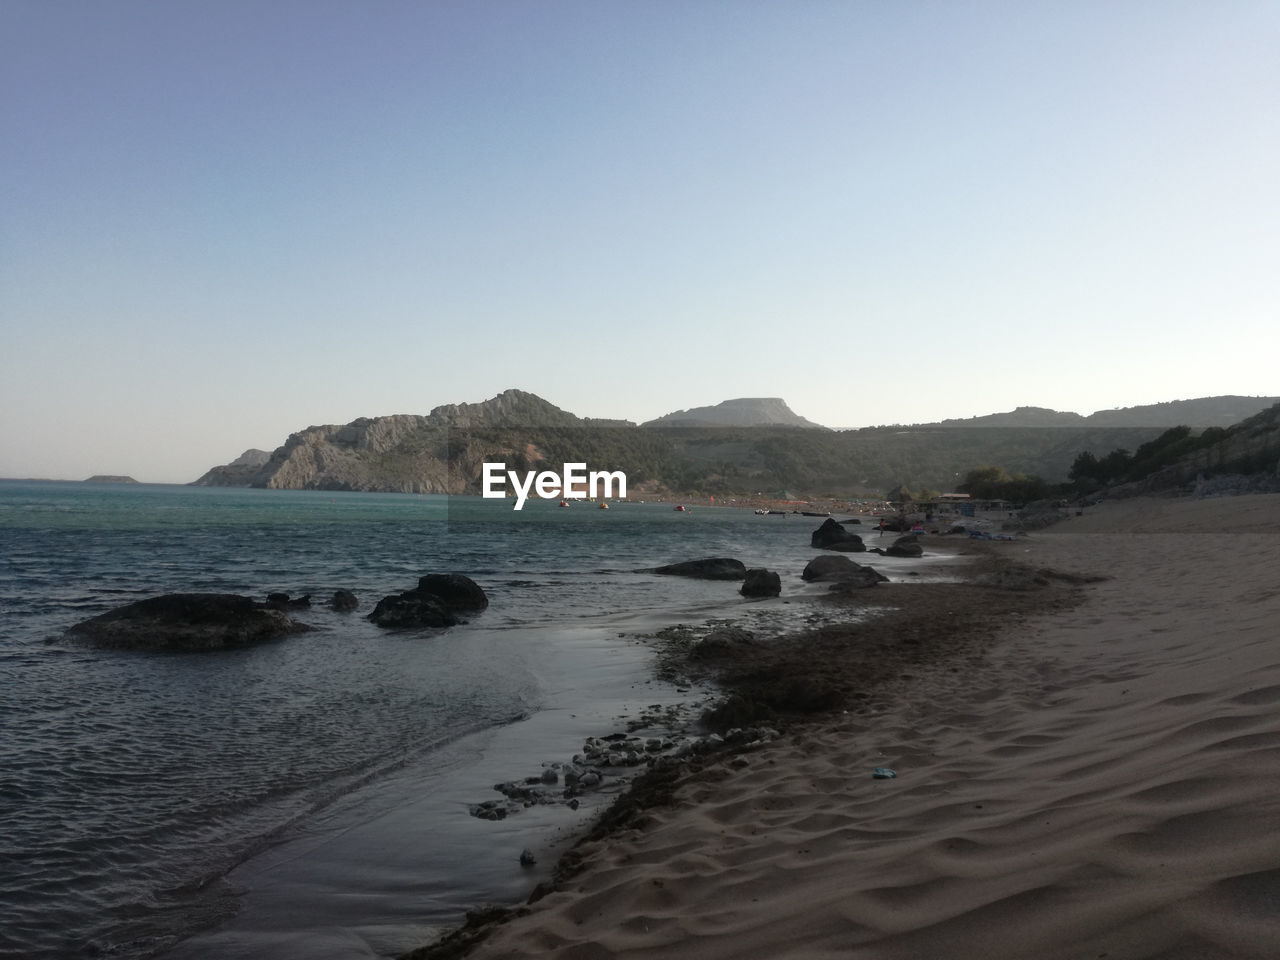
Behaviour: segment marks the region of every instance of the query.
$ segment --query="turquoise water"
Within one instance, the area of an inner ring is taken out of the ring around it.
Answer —
[[[255,902],[236,881],[264,856],[355,803],[389,798],[409,771],[448,770],[454,784],[480,775],[482,746],[502,731],[543,729],[540,718],[574,714],[594,672],[621,656],[632,672],[644,669],[644,658],[615,637],[619,614],[647,611],[676,618],[715,604],[740,604],[733,585],[655,577],[637,569],[702,556],[731,556],[779,570],[793,583],[806,557],[811,518],[764,518],[728,507],[675,513],[669,504],[617,503],[609,510],[532,501],[517,514],[506,501],[425,496],[0,481],[0,916],[0,956],[161,956],[195,931],[216,926]],[[181,591],[310,594],[318,604],[297,615],[318,631],[252,649],[212,654],[148,654],[84,649],[60,639],[73,623],[145,596]],[[380,631],[363,618],[380,596],[412,588],[421,574],[436,571],[464,572],[486,588],[491,606],[469,624],[434,633]],[[396,914],[438,923],[420,888],[427,881],[477,899],[489,881],[463,850],[451,853],[450,865],[396,884]],[[479,830],[455,805],[432,808],[435,832]],[[322,604],[338,587],[356,592],[362,607],[354,614],[336,614]]]

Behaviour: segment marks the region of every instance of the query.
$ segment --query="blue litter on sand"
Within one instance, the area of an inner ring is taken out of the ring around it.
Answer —
[[[878,779],[888,779],[896,777],[896,772],[888,768],[878,767],[873,770],[873,778]]]

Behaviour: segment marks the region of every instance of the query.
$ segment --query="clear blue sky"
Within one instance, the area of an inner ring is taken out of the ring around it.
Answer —
[[[878,2],[651,0],[404,2],[397,0],[1,0],[0,18],[0,477],[129,473],[142,480],[185,482],[251,446],[272,449],[299,427],[485,399],[510,386],[532,391],[576,414],[638,420],[736,396],[783,396],[799,414],[834,427],[929,421],[1036,405],[1080,412],[1215,394],[1280,395],[1280,4],[1269,2]]]

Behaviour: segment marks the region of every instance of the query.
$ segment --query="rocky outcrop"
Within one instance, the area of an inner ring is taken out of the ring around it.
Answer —
[[[481,611],[488,606],[488,598],[482,588],[469,578],[459,574],[429,574],[420,578],[418,587],[400,594],[383,597],[367,618],[379,626],[390,628],[428,627],[435,628],[451,626],[461,622],[458,613]]]
[[[823,555],[815,558],[808,563],[801,575],[804,580],[812,582],[829,582],[847,587],[870,587],[882,582],[889,582],[887,578],[871,567],[861,565],[844,556]]]
[[[746,571],[745,579],[740,589],[742,595],[748,597],[766,597],[779,596],[781,592],[781,582],[779,574],[762,568],[754,568]]]
[[[730,558],[710,558],[706,559],[686,561],[653,568],[650,572],[657,574],[689,577],[716,580],[745,580],[747,573],[746,567],[741,561]]]
[[[884,551],[885,556],[904,558],[918,558],[923,556],[923,546],[919,543],[917,535],[912,534],[897,538],[892,545]]]
[[[861,537],[848,531],[838,522],[833,519],[826,519],[811,535],[811,546],[816,548],[837,550],[843,552],[863,552],[865,548]]]
[[[359,604],[357,597],[351,591],[344,589],[336,590],[329,604],[332,609],[342,612],[347,612],[356,609]]]
[[[271,458],[271,454],[266,451],[250,448],[234,460],[225,465],[212,468],[193,484],[201,486],[251,486],[254,479],[260,470]]]
[[[510,389],[482,403],[441,405],[425,416],[408,414],[358,419],[343,425],[312,426],[291,435],[284,444],[268,455],[251,450],[230,464],[210,469],[194,484],[279,489],[457,494],[478,492],[483,460],[503,460],[523,456],[536,460],[539,454],[526,440],[497,437],[503,430],[547,427],[560,428],[611,425],[631,427],[635,425],[578,418],[530,393]]]
[[[209,651],[246,647],[310,629],[281,612],[242,595],[190,593],[164,595],[135,602],[77,624],[68,631],[68,637],[97,647],[153,651]]]

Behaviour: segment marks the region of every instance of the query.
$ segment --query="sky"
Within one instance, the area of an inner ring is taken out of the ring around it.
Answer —
[[[1034,406],[1081,412],[1221,394],[1280,396],[1280,7],[1271,0],[997,2],[842,0],[187,0],[0,0],[0,476],[72,479],[118,473],[153,482],[185,482],[253,447],[271,450],[302,427],[483,400],[515,386],[579,415],[637,420],[737,397],[783,397],[799,415],[836,428],[932,421]]]

